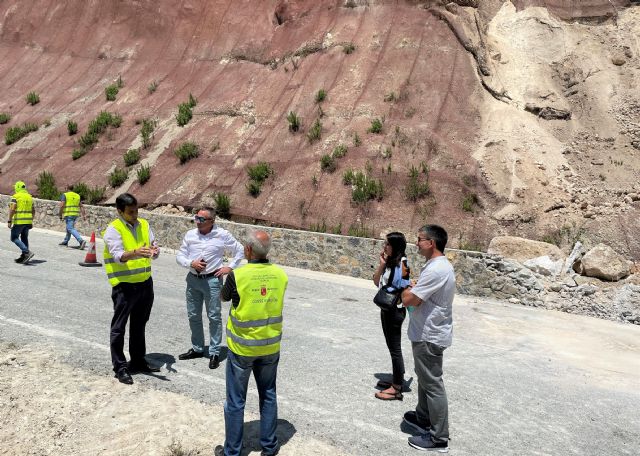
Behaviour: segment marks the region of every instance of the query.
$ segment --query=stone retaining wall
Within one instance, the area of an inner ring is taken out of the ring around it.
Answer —
[[[496,255],[451,249],[447,249],[446,254],[456,270],[457,289],[459,293],[507,300],[511,302],[597,316],[601,318],[634,322],[640,325],[640,304],[603,306],[599,293],[579,293],[581,306],[565,306],[565,299],[555,299],[577,290],[566,287],[557,290],[550,290],[550,280],[533,272],[517,262],[506,260]],[[272,236],[271,260],[277,264],[368,279],[371,278],[384,242],[380,240],[259,226]],[[190,217],[158,214],[141,210],[141,216],[148,219],[161,247],[178,250],[185,232],[194,227]],[[115,208],[96,206],[85,206],[86,217],[78,220],[76,228],[86,236],[95,230],[97,237],[117,214]],[[64,232],[66,226],[58,217],[58,202],[34,199],[36,210],[34,226]],[[231,232],[238,240],[243,241],[248,231],[257,227],[251,225],[219,220],[217,224]],[[408,245],[407,254],[413,277],[417,278],[424,258],[418,255],[415,244]],[[0,195],[0,220],[7,221],[10,196]],[[640,287],[631,286],[621,292],[630,294],[634,302],[640,295]],[[415,241],[416,233],[407,233],[410,240]],[[617,294],[610,299],[620,302]]]

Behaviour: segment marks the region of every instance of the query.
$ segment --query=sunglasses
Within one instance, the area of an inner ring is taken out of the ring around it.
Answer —
[[[211,218],[207,218],[200,216],[196,216],[198,215],[194,216],[194,221],[197,223],[203,223],[208,220],[212,220]]]

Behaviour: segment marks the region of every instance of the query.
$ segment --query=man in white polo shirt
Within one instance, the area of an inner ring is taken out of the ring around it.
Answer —
[[[443,351],[452,344],[452,306],[456,287],[454,270],[444,254],[448,236],[446,231],[438,225],[425,225],[418,232],[417,246],[419,253],[428,260],[422,269],[417,283],[403,292],[402,299],[404,305],[414,307],[408,328],[408,336],[411,341],[418,383],[418,403],[415,411],[406,412],[403,421],[422,434],[408,438],[409,445],[420,450],[429,450],[444,453],[448,452],[449,431],[448,426],[448,403],[442,375]]]

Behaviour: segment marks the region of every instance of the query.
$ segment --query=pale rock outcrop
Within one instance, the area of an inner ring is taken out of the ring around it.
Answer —
[[[630,275],[630,269],[628,263],[625,258],[620,255],[610,247],[604,244],[599,244],[585,254],[579,263],[578,272],[584,275],[610,281],[617,281]]]
[[[557,276],[562,271],[563,263],[565,263],[561,260],[554,261],[547,255],[538,257],[524,261],[523,265],[532,271],[545,276]]]
[[[509,236],[498,236],[491,240],[488,250],[488,254],[495,254],[521,262],[532,259],[544,256],[548,256],[553,261],[563,260],[564,256],[561,250],[555,245],[544,242],[529,240],[524,238]]]

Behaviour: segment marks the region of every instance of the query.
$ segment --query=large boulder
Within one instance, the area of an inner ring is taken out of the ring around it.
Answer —
[[[563,264],[562,260],[553,261],[548,255],[546,255],[539,257],[535,258],[524,261],[523,265],[530,270],[542,275],[547,276],[555,276],[559,274],[562,270]]]
[[[599,244],[584,255],[579,264],[580,273],[589,277],[593,277],[609,281],[617,281],[628,276],[630,273],[629,265],[625,258],[620,255],[610,247],[604,244]]]
[[[488,253],[500,255],[505,258],[513,259],[521,263],[528,260],[544,256],[548,256],[554,262],[565,258],[562,251],[555,245],[544,242],[529,240],[524,238],[509,236],[499,236],[492,239],[488,249]]]

